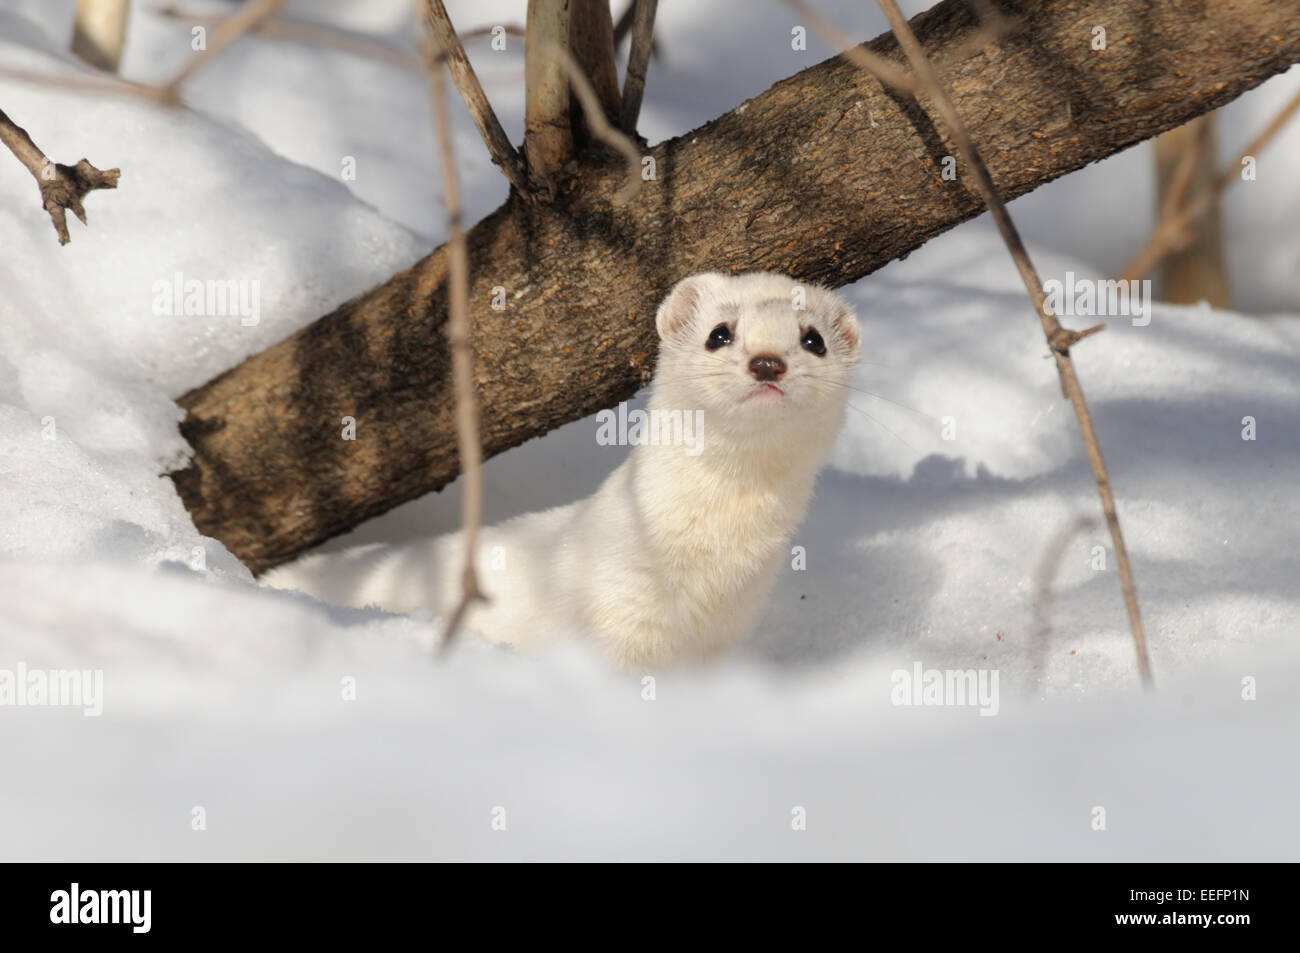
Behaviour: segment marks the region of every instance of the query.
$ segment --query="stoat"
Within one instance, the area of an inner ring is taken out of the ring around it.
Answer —
[[[680,280],[658,309],[659,358],[647,406],[649,423],[663,422],[657,442],[639,442],[592,496],[564,506],[521,516],[481,531],[479,551],[479,582],[491,599],[470,609],[465,626],[489,639],[527,650],[570,632],[593,640],[617,663],[628,669],[714,656],[733,646],[753,628],[809,503],[813,485],[842,422],[849,383],[860,354],[859,326],[847,303],[828,290],[781,275],[761,272],[732,276],[708,272]],[[263,580],[274,587],[299,589],[330,603],[379,607],[402,614],[423,607],[435,613],[448,613],[459,596],[462,553],[459,533],[397,545],[374,544],[343,552],[310,557],[268,573]],[[703,423],[688,444],[666,437],[682,420]]]

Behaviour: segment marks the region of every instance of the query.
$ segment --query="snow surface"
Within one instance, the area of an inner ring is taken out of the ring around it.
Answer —
[[[1109,540],[1101,527],[1073,528],[1099,508],[1075,427],[1018,278],[986,221],[968,223],[847,290],[864,320],[865,355],[847,425],[797,543],[807,549],[807,570],[783,576],[753,642],[721,665],[655,674],[653,701],[641,677],[611,674],[575,646],[525,658],[469,640],[445,663],[430,654],[436,619],[332,608],[301,596],[260,589],[218,541],[199,536],[164,473],[185,458],[174,398],[417,259],[443,233],[424,87],[419,74],[285,41],[244,40],[192,83],[185,112],[0,79],[0,104],[53,157],[123,168],[120,189],[88,197],[89,221],[60,249],[27,173],[0,161],[0,668],[102,669],[105,711],[0,706],[0,857],[7,859],[457,858],[1298,859],[1300,590],[1300,350],[1299,131],[1293,126],[1260,160],[1260,180],[1234,186],[1225,207],[1235,300],[1266,316],[1158,306],[1144,328],[1119,319],[1075,350],[1110,467],[1137,576],[1160,691],[1140,692]],[[811,36],[807,54],[789,51],[790,14],[775,5],[664,2],[641,129],[652,141],[683,132],[829,53]],[[1012,205],[1045,279],[1113,274],[1143,239],[1152,202],[1146,146],[1051,184]],[[597,445],[588,419],[488,461],[488,517],[493,520],[590,493],[625,451]],[[0,61],[47,72],[85,72],[64,50],[73,0],[0,1]],[[892,705],[894,671],[927,668],[997,670],[999,711]],[[260,281],[260,321],[153,313],[154,283],[185,277]],[[156,81],[186,61],[189,33],[137,0],[123,73]],[[371,521],[328,548],[452,529],[458,520],[458,486]],[[400,45],[406,44],[406,0],[293,4],[293,10]],[[1220,143],[1227,159],[1300,83],[1288,73],[1223,110]],[[505,192],[464,113],[455,128],[470,218],[491,211]],[[470,51],[514,140],[521,134],[520,56]],[[518,23],[520,3],[448,4],[457,24]],[[818,4],[855,36],[885,28],[868,4]],[[356,181],[340,179],[345,155],[356,159]],[[1256,419],[1257,440],[1240,439],[1245,416]],[[1243,700],[1243,678],[1256,680],[1259,700]]]

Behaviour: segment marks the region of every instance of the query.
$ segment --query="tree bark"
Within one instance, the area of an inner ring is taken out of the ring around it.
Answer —
[[[836,287],[856,280],[984,209],[973,188],[940,179],[941,160],[954,149],[915,103],[890,91],[838,56],[797,74],[699,129],[649,150],[657,172],[630,204],[617,209],[607,200],[623,181],[624,163],[600,150],[586,151],[576,175],[550,204],[515,195],[469,232],[470,295],[486,457],[630,396],[651,378],[656,350],[653,314],[659,299],[678,278],[702,270],[772,269]],[[192,464],[172,477],[197,526],[259,572],[396,505],[448,484],[459,472],[446,324],[447,251],[441,247],[411,268],[185,396],[182,433],[195,449]],[[1256,0],[1208,0],[1194,7],[1178,0],[1045,0],[996,4],[1020,26],[977,56],[953,56],[979,28],[965,0],[947,0],[913,20],[914,31],[944,76],[1000,191],[1008,199],[1222,105],[1300,59],[1292,4]],[[902,59],[891,35],[868,44],[879,55]],[[343,415],[356,418],[356,440],[341,440]],[[1108,49],[1092,49],[1092,28],[1106,28]],[[491,307],[501,288],[505,310]]]

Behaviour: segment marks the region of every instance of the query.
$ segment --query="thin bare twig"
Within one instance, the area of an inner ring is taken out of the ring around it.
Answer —
[[[35,85],[89,92],[131,96],[154,102],[164,101],[165,97],[159,88],[132,82],[108,73],[82,74],[48,74],[25,69],[0,65],[0,77]]]
[[[653,44],[653,30],[657,7],[657,0],[635,0],[631,40],[622,96],[622,111],[620,128],[627,136],[635,136],[637,123],[643,99],[646,74]]]
[[[519,192],[527,192],[528,185],[521,158],[511,144],[489,101],[467,57],[463,46],[448,16],[442,0],[428,0],[426,9],[428,24],[433,33],[436,48],[442,50],[454,83],[471,115],[493,161],[502,171],[512,186]]]
[[[249,31],[260,36],[333,49],[407,70],[423,70],[423,65],[419,56],[385,43],[322,23],[279,17],[275,17],[262,21]],[[160,15],[172,20],[212,29],[218,28],[230,17],[187,14],[173,5],[157,10]]]
[[[614,23],[613,36],[614,45],[616,50],[622,45],[623,40],[627,38],[633,27],[637,5],[636,0],[631,0],[625,7],[623,12]],[[652,38],[650,52],[650,56],[655,59],[661,57],[657,41]]]
[[[449,649],[466,614],[473,603],[485,598],[479,587],[476,566],[477,538],[482,512],[482,452],[478,401],[474,381],[474,355],[472,349],[468,299],[469,275],[468,248],[462,222],[457,172],[445,94],[443,68],[446,51],[438,45],[439,36],[430,28],[424,35],[430,96],[443,176],[444,198],[448,220],[448,332],[456,407],[456,422],[461,471],[465,481],[462,511],[464,554],[461,598],[447,622],[440,645],[443,653]]]
[[[86,224],[86,215],[81,199],[91,190],[117,188],[120,169],[100,170],[83,158],[74,166],[54,163],[47,159],[25,130],[17,125],[4,112],[0,110],[0,139],[36,179],[40,191],[43,207],[50,216],[62,246],[70,241],[65,212],[70,209],[82,223]]]
[[[1082,333],[1064,329],[1048,305],[1042,283],[985,165],[947,93],[920,45],[894,0],[877,0],[910,64],[916,78],[939,113],[964,162],[973,172],[977,186],[1020,273],[1030,297],[1038,311],[1045,336],[1055,360],[1063,392],[1074,409],[1112,539],[1136,653],[1139,676],[1149,688],[1153,679],[1131,566],[1119,522],[1109,478],[1091,416],[1069,352],[1070,346],[1097,328]]]
[[[104,73],[93,75],[54,75],[0,66],[0,76],[35,84],[90,92],[127,95],[172,106],[183,106],[179,93],[181,85],[199,70],[210,64],[218,54],[243,35],[261,31],[287,0],[249,0],[235,15],[218,19],[213,41],[169,81],[161,85],[152,86],[129,81]],[[182,20],[182,15],[163,10],[165,14]]]
[[[1234,182],[1239,179],[1242,163],[1247,157],[1255,156],[1262,151],[1300,108],[1300,93],[1297,93],[1249,144],[1219,174],[1212,187],[1199,193],[1177,213],[1166,216],[1163,209],[1159,221],[1144,245],[1123,269],[1120,280],[1136,280],[1147,274],[1165,257],[1185,243],[1188,228],[1210,210],[1219,196]]]
[[[843,32],[809,5],[805,0],[784,0],[785,3],[810,22],[814,31],[829,45],[841,49],[841,54],[853,64],[873,74],[884,84],[896,90],[914,96],[924,90],[914,76],[892,61],[854,42]],[[951,58],[956,61],[972,55],[1017,27],[1020,21],[1004,17],[985,0],[972,0],[980,20],[980,28],[957,48]]]
[[[846,35],[803,0],[784,0],[787,4],[810,22],[814,30],[829,44],[843,48],[842,55],[855,65],[877,77],[881,82],[899,91],[914,95],[921,90],[911,75],[893,62],[860,45],[854,44]]]
[[[256,34],[335,48],[358,55],[381,60],[396,66],[414,69],[423,68],[419,57],[323,25],[284,20],[272,15],[276,11],[265,6],[263,0],[245,5],[237,14],[226,17],[190,16],[171,6],[158,11],[167,18],[212,29],[217,36],[204,55],[188,64],[185,70],[163,85],[145,85],[105,73],[90,75],[54,75],[0,65],[0,76],[27,83],[89,92],[131,96],[172,106],[184,106],[179,97],[179,85],[200,69],[209,65],[215,55],[245,34]],[[283,4],[284,0],[274,0],[270,8]],[[261,3],[264,9],[254,10]]]
[[[237,12],[221,22],[206,49],[198,52],[192,60],[169,81],[160,87],[160,92],[166,99],[175,100],[179,98],[179,89],[181,85],[214,59],[224,49],[242,36],[258,27],[262,22],[278,13],[286,0],[249,0]]]

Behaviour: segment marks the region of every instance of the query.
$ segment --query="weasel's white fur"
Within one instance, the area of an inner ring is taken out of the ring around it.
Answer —
[[[568,505],[522,516],[481,531],[479,579],[491,602],[471,608],[465,625],[492,640],[528,649],[567,631],[588,634],[625,667],[715,656],[750,632],[781,566],[843,417],[849,383],[860,352],[858,323],[845,302],[828,290],[769,272],[730,276],[706,272],[676,284],[655,318],[661,342],[648,410],[703,412],[702,450],[693,456],[678,444],[638,444],[593,496]],[[263,580],[276,587],[300,589],[332,603],[408,612],[419,607],[446,613],[458,600],[462,554],[459,534],[395,545],[376,544],[305,559],[267,574]],[[774,389],[749,367],[755,356],[778,357],[788,367]],[[711,332],[720,324],[728,325],[732,341],[715,349],[705,348]],[[821,335],[827,353],[819,357],[801,344],[810,327]]]

